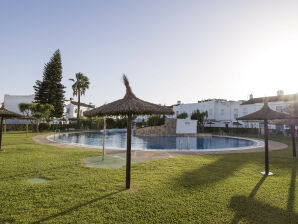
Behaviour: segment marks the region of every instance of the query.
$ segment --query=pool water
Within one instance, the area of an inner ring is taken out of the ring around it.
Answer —
[[[250,147],[257,146],[258,143],[255,141],[246,139],[229,137],[213,136],[201,136],[187,137],[165,136],[136,136],[132,135],[132,149],[143,150],[150,150],[154,149],[159,150],[208,150],[215,149],[213,150],[236,148]],[[91,132],[69,133],[63,133],[55,137],[56,141],[61,142],[73,143],[94,146],[102,146],[103,138],[103,131],[93,131]],[[126,149],[126,130],[120,129],[113,129],[111,130],[107,130],[106,135],[106,148],[117,148]]]

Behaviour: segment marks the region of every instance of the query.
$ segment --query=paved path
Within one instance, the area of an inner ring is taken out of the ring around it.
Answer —
[[[264,151],[264,147],[259,147],[255,148],[241,150],[235,150],[213,151],[205,151],[201,150],[195,151],[150,151],[132,150],[132,159],[139,161],[147,161],[160,159],[167,158],[172,158],[177,157],[183,155],[187,155],[210,154],[218,154],[235,153],[260,152]],[[47,137],[54,134],[46,134],[42,135],[39,135],[32,138],[32,140],[38,143],[50,145],[59,147],[70,148],[78,148],[98,151],[101,149],[92,147],[77,145],[65,143],[59,143],[47,140]],[[279,142],[273,141],[269,141],[269,151],[283,149],[288,147],[287,145]],[[123,157],[126,155],[125,150],[107,149],[104,151],[108,154]]]

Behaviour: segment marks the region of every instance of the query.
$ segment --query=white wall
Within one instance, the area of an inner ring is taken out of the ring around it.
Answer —
[[[4,97],[4,102],[5,108],[11,111],[22,114],[19,109],[19,104],[22,103],[32,103],[34,100],[34,95],[23,95],[25,96],[19,95],[10,95],[6,94]],[[77,113],[76,112],[77,106],[72,104],[69,100],[65,100],[64,105],[64,114],[66,118],[75,118],[77,117]],[[7,123],[25,123],[25,121],[19,120],[7,120]],[[89,107],[81,106],[82,115],[84,114],[82,113],[91,109],[93,109]],[[69,113],[67,113],[67,111],[69,108]]]
[[[210,101],[202,102],[190,104],[181,104],[173,107],[173,109],[175,113],[174,117],[176,118],[178,114],[185,112],[188,114],[188,118],[190,118],[192,112],[196,110],[200,110],[201,112],[206,111],[208,111],[208,116],[207,120],[211,120],[215,123],[210,127],[225,127],[225,122],[231,122],[231,124],[237,120],[234,116],[234,110],[235,108],[239,108],[242,101],[229,101],[214,100]]]
[[[17,113],[21,113],[19,109],[19,104],[22,103],[32,103],[34,100],[34,95],[26,95],[22,96],[12,95],[7,95],[7,93],[4,97],[4,104],[6,109]]]
[[[196,120],[184,119],[177,119],[176,128],[176,133],[179,134],[191,134],[197,133],[197,122]]]
[[[19,109],[19,104],[22,103],[32,103],[34,100],[34,95],[23,95],[25,96],[10,95],[6,94],[5,96],[4,94],[4,104],[6,109],[17,113],[22,114]],[[26,122],[25,120],[21,120],[15,119],[17,120],[10,119],[12,120],[6,120],[7,124],[25,124]]]
[[[77,118],[77,112],[78,106],[71,103],[71,101],[67,100],[65,100],[64,105],[65,105],[64,108],[64,116],[67,118]],[[80,115],[83,116],[83,113],[86,111],[90,111],[88,110],[94,109],[89,107],[83,106],[81,104],[80,109]]]
[[[225,101],[214,100],[210,101],[188,104],[182,104],[172,107],[175,113],[174,117],[176,118],[178,114],[180,114],[184,112],[188,113],[190,119],[190,117],[192,112],[198,109],[201,111],[208,111],[208,120],[211,120],[215,123],[210,126],[213,127],[225,127],[225,123],[229,123],[229,127],[233,127],[233,122],[236,122],[238,117],[241,117],[246,115],[257,111],[263,107],[264,103],[257,103],[253,104],[241,105],[243,101]],[[286,101],[279,101],[277,102],[269,102],[269,107],[272,109],[277,111],[281,109],[282,113],[293,102],[289,101],[285,102]],[[259,128],[259,122],[249,122],[239,121],[242,125],[238,127],[253,128]],[[271,128],[275,128],[274,124]],[[205,126],[210,127],[208,124]]]

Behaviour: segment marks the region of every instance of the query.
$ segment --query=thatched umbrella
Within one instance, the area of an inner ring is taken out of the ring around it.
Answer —
[[[2,147],[2,135],[3,123],[3,119],[12,118],[20,118],[23,116],[19,114],[5,109],[6,108],[0,108],[0,119],[1,117],[0,126],[0,151],[3,151],[1,147]]]
[[[269,161],[268,142],[268,137],[269,133],[268,128],[268,120],[286,119],[291,118],[291,116],[287,114],[279,112],[277,112],[269,108],[267,100],[265,100],[264,105],[260,110],[242,117],[236,119],[239,120],[243,120],[247,121],[252,120],[254,121],[259,120],[263,120],[264,122],[264,130],[265,150],[265,170],[264,174],[267,175],[272,175],[271,171],[269,174]]]
[[[127,121],[127,142],[126,165],[126,188],[129,189],[130,187],[130,180],[131,158],[131,137],[132,115],[140,115],[163,114],[174,114],[173,110],[168,107],[158,105],[141,100],[134,95],[129,84],[127,77],[123,74],[123,80],[126,87],[126,94],[124,98],[102,106],[89,111],[84,112],[85,117],[86,116],[127,116],[128,120]]]
[[[291,137],[292,139],[292,143],[293,157],[297,158],[296,157],[296,150],[295,133],[295,126],[298,126],[298,119],[292,118],[294,119],[288,119],[278,120],[278,121],[274,123],[277,124],[281,124],[285,125],[290,126]]]

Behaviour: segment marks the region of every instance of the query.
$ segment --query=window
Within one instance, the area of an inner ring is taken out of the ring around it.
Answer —
[[[78,113],[78,111],[79,110],[75,109],[75,113]]]
[[[67,107],[67,112],[65,113],[69,114],[70,113],[70,109],[68,108]]]

